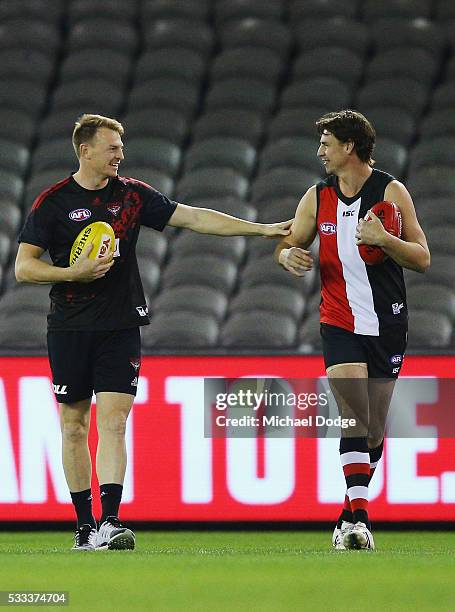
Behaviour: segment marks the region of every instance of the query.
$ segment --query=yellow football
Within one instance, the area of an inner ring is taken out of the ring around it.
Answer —
[[[93,248],[89,255],[89,259],[97,259],[115,252],[115,236],[112,226],[105,222],[98,221],[86,226],[78,235],[73,244],[70,255],[70,266],[74,265],[79,258],[89,245],[93,243]]]

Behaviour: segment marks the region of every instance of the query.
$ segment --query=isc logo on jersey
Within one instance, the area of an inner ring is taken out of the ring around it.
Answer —
[[[93,248],[88,257],[91,259],[97,259],[113,253],[116,247],[116,241],[114,232],[111,226],[107,223],[99,221],[86,226],[79,234],[76,238],[73,244],[70,255],[70,266],[74,265],[79,258],[89,245],[93,243]]]
[[[323,235],[330,236],[328,235],[333,235],[336,233],[337,227],[334,223],[330,222],[321,222],[319,226],[320,231]]]

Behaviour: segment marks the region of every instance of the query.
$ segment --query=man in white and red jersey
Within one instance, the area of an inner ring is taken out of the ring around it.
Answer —
[[[333,545],[337,548],[374,548],[368,517],[368,485],[382,453],[386,418],[395,382],[402,364],[407,342],[407,311],[403,267],[424,273],[430,263],[430,255],[425,236],[418,222],[411,197],[405,186],[389,174],[373,168],[372,155],[376,137],[373,125],[360,113],[349,109],[324,115],[315,123],[321,140],[317,153],[325,168],[327,177],[307,191],[299,203],[291,233],[277,247],[275,255],[277,262],[294,275],[302,276],[312,267],[313,261],[308,248],[318,234],[320,243],[319,252],[321,287],[320,323],[324,358],[328,378],[342,416],[355,419],[356,426],[343,433],[340,443],[340,456],[346,483],[345,503],[333,535]],[[387,233],[378,217],[369,210],[375,203],[383,200],[394,201],[402,214],[402,234],[399,238]],[[382,247],[387,256],[382,264],[367,266],[360,256],[358,247],[361,243]]]
[[[51,310],[48,316],[48,349],[55,393],[61,412],[63,466],[77,517],[74,551],[134,549],[135,537],[132,531],[121,524],[118,517],[126,465],[125,426],[136,392],[140,367],[140,326],[150,323],[136,257],[136,246],[141,225],[162,231],[167,224],[203,233],[218,235],[288,235],[291,222],[272,224],[253,223],[214,211],[173,202],[141,180],[118,176],[118,168],[123,159],[123,127],[117,120],[97,115],[83,115],[75,124],[72,141],[79,164],[78,171],[49,188],[37,197],[19,237],[20,245],[16,261],[16,277],[19,282],[50,283]],[[69,266],[70,251],[75,238],[85,226],[98,220],[111,224],[116,238],[115,254],[90,260],[86,251],[73,266]],[[98,440],[96,470],[100,486],[102,514],[98,530],[92,511],[91,460],[88,445],[92,393],[96,395]],[[47,249],[53,265],[40,259]]]

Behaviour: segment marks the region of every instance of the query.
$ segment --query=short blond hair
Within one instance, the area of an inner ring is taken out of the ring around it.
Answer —
[[[95,114],[84,114],[76,120],[72,136],[72,143],[78,160],[80,156],[80,145],[88,143],[92,141],[96,134],[98,129],[103,128],[107,128],[116,131],[122,137],[124,133],[124,129],[121,123],[114,119]]]

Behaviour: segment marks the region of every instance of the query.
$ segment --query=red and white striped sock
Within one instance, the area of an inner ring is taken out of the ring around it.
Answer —
[[[370,455],[368,450],[367,437],[358,437],[354,438],[341,438],[340,443],[340,456],[347,487],[346,495],[349,499],[352,514],[352,522],[364,522],[368,527],[368,486],[370,479]]]

